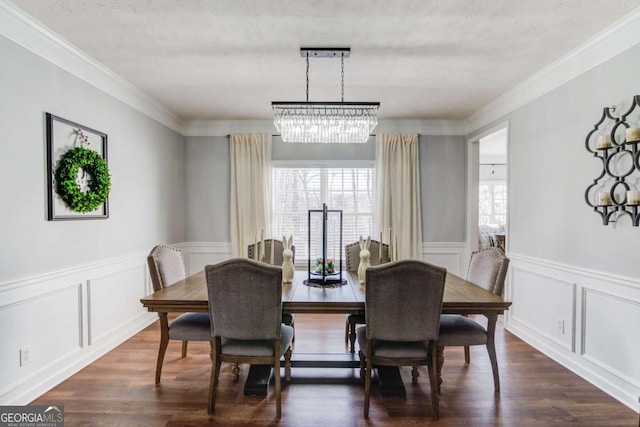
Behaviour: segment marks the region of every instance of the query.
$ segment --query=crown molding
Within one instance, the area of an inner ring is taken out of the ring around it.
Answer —
[[[575,49],[561,57],[468,117],[465,121],[466,127],[466,134],[470,134],[484,126],[500,118],[522,106],[612,58],[630,48],[640,43],[640,32],[638,28],[640,24],[640,7],[591,38]]]
[[[224,136],[236,133],[268,133],[275,134],[277,132],[272,120],[212,120],[208,121],[192,121],[186,123],[184,136]],[[387,120],[381,119],[373,133],[385,133],[414,132],[423,135],[466,135],[464,121],[460,120]]]
[[[180,118],[168,110],[138,88],[88,55],[36,20],[6,0],[0,0],[0,34],[20,45],[46,60],[119,100],[180,134],[184,134],[184,124]]]

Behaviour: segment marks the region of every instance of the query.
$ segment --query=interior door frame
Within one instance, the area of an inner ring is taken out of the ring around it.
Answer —
[[[507,191],[509,192],[510,173],[509,170],[509,148],[510,134],[509,121],[507,120],[496,124],[482,131],[467,138],[467,221],[466,225],[467,233],[467,238],[466,245],[468,250],[467,263],[472,252],[478,249],[478,232],[479,188],[479,141],[483,138],[502,129],[506,129],[507,138],[506,145],[507,165],[506,163]],[[505,227],[507,243],[507,248],[509,236],[508,230],[509,226],[509,202],[510,198],[507,195],[507,221]]]

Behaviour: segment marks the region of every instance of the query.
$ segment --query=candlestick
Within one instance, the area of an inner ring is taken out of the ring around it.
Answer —
[[[257,260],[258,255],[257,252],[259,248],[258,243],[257,236],[258,235],[254,234],[254,245],[253,258],[251,259],[256,260]]]
[[[640,205],[640,191],[634,190],[630,190],[626,192],[627,198],[627,204],[630,205]]]
[[[270,258],[270,264],[273,265],[274,263],[274,239],[271,240]]]
[[[261,239],[260,251],[259,261],[264,261],[265,255],[265,251],[264,244],[265,246],[264,237],[264,229],[261,229],[261,234],[260,241]]]
[[[626,130],[626,142],[635,142],[640,140],[640,127],[632,127]]]
[[[602,206],[606,206],[611,205],[611,198],[609,192],[603,192],[605,191],[601,192],[598,192],[597,196],[598,200],[598,205]]]
[[[394,253],[397,261],[398,257],[398,238],[396,234],[395,238],[394,249]]]
[[[612,146],[612,141],[610,135],[600,135],[598,138],[597,147],[598,149],[611,148]]]

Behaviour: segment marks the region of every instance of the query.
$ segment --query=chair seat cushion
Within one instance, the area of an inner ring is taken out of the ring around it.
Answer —
[[[363,314],[348,314],[347,317],[347,322],[354,325],[357,324],[365,324],[365,315]]]
[[[404,342],[396,341],[374,340],[373,343],[372,354],[378,357],[401,358],[428,358],[429,353],[428,348],[428,341]],[[366,344],[366,326],[362,327],[359,327],[356,332],[358,341],[360,348],[364,351]]]
[[[273,340],[242,340],[222,338],[221,342],[222,346],[221,353],[227,355],[258,356],[273,356]],[[281,325],[281,335],[280,342],[281,346],[280,351],[280,355],[283,355],[284,353],[291,344],[294,332],[292,327],[285,325]]]
[[[438,343],[441,347],[452,346],[482,345],[487,343],[487,332],[483,326],[471,319],[460,315],[445,314],[441,316]]]
[[[211,330],[211,323],[209,313],[185,313],[176,318],[169,326],[169,338],[171,339],[187,341],[209,341],[212,339]]]

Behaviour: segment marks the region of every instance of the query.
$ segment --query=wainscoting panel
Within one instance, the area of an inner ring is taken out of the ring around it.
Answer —
[[[638,329],[640,322],[640,282],[637,278],[633,279],[556,263],[517,254],[509,253],[511,264],[508,275],[506,297],[514,303],[505,316],[506,329],[566,367],[597,386],[634,410],[640,412],[640,366],[638,359],[640,344]]]
[[[466,277],[467,266],[468,262],[467,247],[465,242],[429,242],[423,244],[422,248],[423,252],[423,260],[430,263],[446,268],[449,272],[462,277]]]
[[[28,300],[0,307],[0,325],[3,325],[0,340],[0,366],[2,366],[2,381],[1,395],[16,387],[24,377],[32,376],[47,365],[48,361],[59,359],[66,354],[77,352],[82,344],[81,303],[81,284],[72,284],[65,288],[54,290]],[[29,362],[21,363],[21,351],[29,351]]]
[[[88,339],[90,346],[111,335],[132,319],[141,314],[141,305],[139,300],[148,294],[146,289],[147,265],[137,265],[87,280],[88,310]]]
[[[510,318],[526,326],[533,331],[551,340],[570,351],[574,350],[575,289],[576,284],[523,268],[511,266],[511,299],[513,303],[509,313]],[[544,307],[544,316],[540,316],[540,307]]]
[[[0,405],[25,405],[48,390],[98,358],[157,319],[156,315],[145,310],[138,300],[149,293],[146,252],[133,254],[14,281],[0,284],[0,343],[0,364],[2,371],[0,378]],[[25,361],[24,352],[30,356]]]
[[[626,381],[640,390],[640,301],[621,297],[588,288],[583,288],[583,331],[589,331],[583,338],[582,345],[582,353],[584,358]]]
[[[193,274],[204,269],[206,265],[214,264],[232,258],[231,244],[228,242],[186,242],[175,246],[181,248],[185,262],[186,269],[188,274]]]

